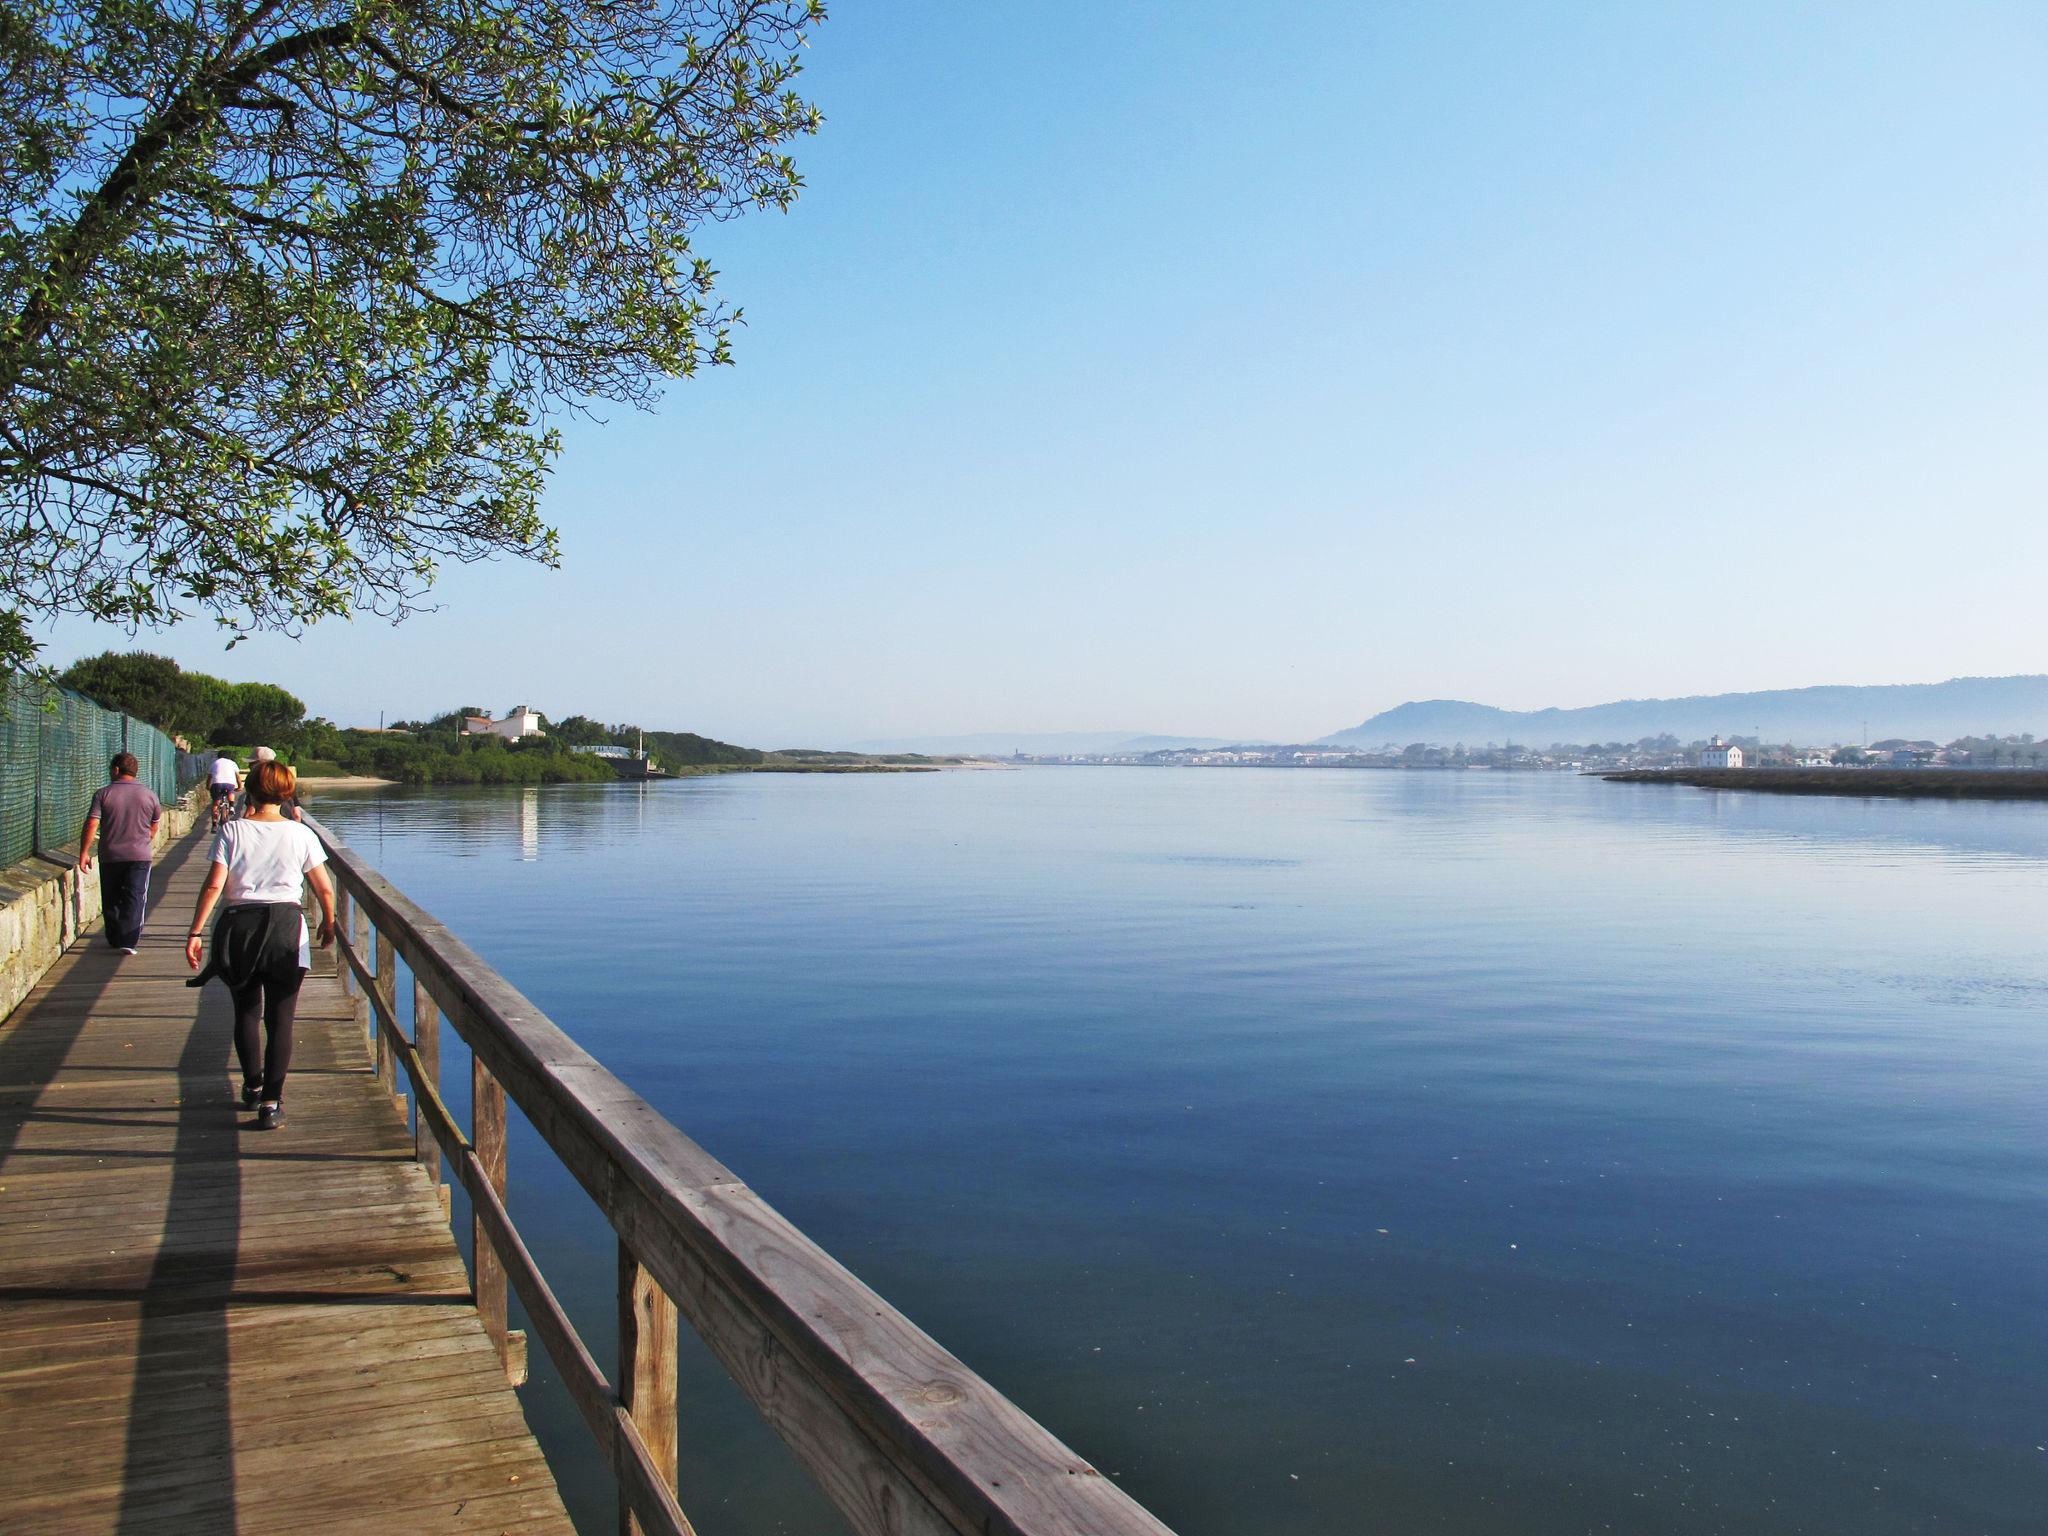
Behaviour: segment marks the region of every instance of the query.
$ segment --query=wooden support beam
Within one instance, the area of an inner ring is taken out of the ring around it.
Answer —
[[[350,954],[358,963],[358,971],[368,966],[369,954],[369,925],[368,914],[360,902],[351,902],[351,921],[348,932],[348,943]],[[369,1010],[365,983],[364,987],[357,989],[355,1000],[355,1017],[358,1028],[367,1028]]]
[[[485,1181],[501,1204],[506,1190],[506,1106],[503,1088],[480,1058],[472,1058],[472,1120],[471,1141]],[[511,1376],[513,1364],[512,1347],[509,1338],[506,1276],[477,1203],[473,1201],[473,1244],[475,1305]]]
[[[653,1276],[639,1264],[631,1249],[621,1240],[618,1251],[619,1394],[621,1405],[637,1430],[656,1470],[672,1492],[677,1487],[679,1442],[678,1397],[678,1315],[676,1306]],[[650,1536],[622,1485],[620,1516],[621,1536]]]
[[[415,977],[413,992],[414,998],[413,1041],[425,1079],[438,1092],[440,1082],[440,1017],[438,1008],[422,982]],[[416,1157],[432,1182],[438,1183],[441,1176],[440,1148],[424,1111],[416,1109],[415,1120]]]
[[[395,1017],[396,995],[395,958],[391,938],[380,927],[374,934],[375,976],[374,986],[386,1017]],[[389,1040],[380,1028],[375,1033],[376,1050],[375,1057],[377,1075],[386,1088],[396,1096],[399,1092],[396,1067]]]
[[[337,972],[344,998],[353,996],[355,983],[344,958],[352,928],[352,910],[353,904],[348,877],[337,869],[335,873],[341,877],[335,880],[335,935],[337,955]]]

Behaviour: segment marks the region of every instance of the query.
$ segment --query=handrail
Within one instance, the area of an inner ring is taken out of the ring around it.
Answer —
[[[1169,1529],[845,1269],[581,1047],[435,919],[409,900],[317,820],[305,818],[324,845],[348,913],[339,925],[344,975],[357,981],[378,1045],[378,1070],[395,1092],[399,1067],[412,1087],[419,1120],[473,1200],[478,1305],[510,1371],[524,1374],[520,1341],[505,1329],[504,1288],[508,1279],[619,1480],[625,1529],[688,1534],[675,1494],[675,1315],[682,1314],[859,1535],[1171,1536]],[[507,1094],[596,1204],[620,1239],[621,1365],[615,1389],[580,1340],[505,1212],[503,1104]],[[471,1048],[475,1086],[472,1136],[464,1137],[438,1094],[438,1012]],[[415,975],[415,1038],[408,1041],[396,1018],[392,947]],[[376,969],[365,962],[366,926],[376,933]],[[422,1133],[419,1160],[435,1156]]]

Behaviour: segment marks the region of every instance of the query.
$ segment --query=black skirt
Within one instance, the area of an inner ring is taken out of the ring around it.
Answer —
[[[216,921],[208,964],[185,984],[190,987],[200,986],[216,975],[233,991],[240,991],[257,981],[286,983],[300,974],[300,937],[304,916],[299,903],[241,904],[225,909]]]

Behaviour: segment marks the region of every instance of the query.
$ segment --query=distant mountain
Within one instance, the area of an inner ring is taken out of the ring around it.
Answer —
[[[1628,700],[1580,708],[1513,711],[1457,700],[1410,701],[1322,739],[1325,743],[1363,747],[1420,742],[1439,745],[1516,742],[1541,748],[1556,743],[1628,742],[1667,733],[1688,741],[1714,735],[1759,735],[1767,741],[1803,744],[1846,744],[1883,737],[1924,738],[1944,742],[1966,735],[2032,733],[2048,737],[2048,674],[1993,678],[1959,678],[1940,683],[1872,686],[1827,686],[1665,699]]]
[[[1007,756],[1018,751],[1031,755],[1086,755],[1234,745],[1231,739],[1137,734],[1125,731],[1107,732],[985,732],[869,740],[851,743],[848,750],[870,753],[918,753],[942,755]]]

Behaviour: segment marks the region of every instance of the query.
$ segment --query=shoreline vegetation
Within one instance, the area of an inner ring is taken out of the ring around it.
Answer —
[[[1636,770],[1600,774],[1606,782],[1684,786],[1715,790],[1739,790],[1772,793],[1863,797],[2048,800],[2048,771],[2018,770],[1980,771],[1950,769],[1768,768],[1744,769]]]
[[[923,773],[996,766],[971,761],[943,758],[910,761],[887,758],[856,758],[850,761],[811,762],[789,759],[770,753],[761,763],[691,764],[663,772],[662,779],[749,773],[793,774],[902,773]],[[325,764],[316,761],[301,769],[301,781],[310,789],[369,789],[414,784],[479,783],[483,780],[408,780],[349,772],[325,772]],[[622,783],[659,782],[659,778],[651,780],[617,778]],[[563,782],[544,778],[536,782]]]
[[[522,784],[568,782],[635,782],[728,773],[881,773],[930,772],[957,765],[957,760],[907,755],[878,756],[810,750],[759,751],[684,733],[645,731],[647,759],[657,772],[647,777],[615,768],[609,759],[572,750],[579,743],[551,735],[510,741],[494,736],[462,734],[440,720],[403,729],[379,732],[327,729],[290,756],[309,783],[334,783],[341,778],[403,784]],[[606,745],[628,746],[640,733],[631,727],[615,727]]]
[[[644,782],[647,777],[681,777],[724,772],[841,773],[923,772],[969,765],[960,757],[787,748],[767,752],[685,732],[603,722],[577,713],[556,720],[535,711],[541,729],[518,737],[470,730],[469,721],[492,716],[472,704],[422,720],[398,720],[374,729],[345,727],[308,715],[304,703],[283,687],[265,682],[236,683],[183,669],[172,659],[145,652],[107,652],[75,662],[58,681],[108,708],[138,717],[174,736],[183,750],[225,752],[246,765],[256,744],[270,747],[311,785],[356,789],[392,784],[528,784],[570,782]],[[643,754],[624,769],[591,748]]]
[[[671,763],[663,758],[660,772],[645,779],[615,772],[604,758],[475,736],[450,743],[407,743],[405,749],[388,743],[350,742],[331,756],[284,752],[309,788],[370,788],[397,785],[529,784],[571,782],[658,782],[662,779],[741,773],[821,774],[934,772],[971,765],[953,759],[810,752],[749,753],[756,760]],[[231,755],[246,756],[246,749],[229,749]]]

